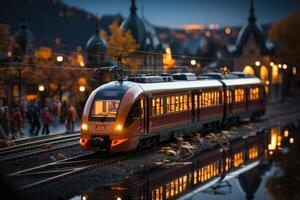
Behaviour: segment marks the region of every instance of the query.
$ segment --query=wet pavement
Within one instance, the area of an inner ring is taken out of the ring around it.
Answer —
[[[93,190],[84,191],[81,195],[72,197],[72,199],[91,200],[114,199],[118,200],[133,199],[155,199],[159,200],[168,199],[204,199],[208,200],[225,199],[231,199],[235,200],[246,199],[248,200],[253,199],[287,199],[292,200],[300,199],[300,147],[299,143],[300,139],[300,131],[299,122],[283,126],[274,126],[262,133],[258,133],[243,139],[233,142],[228,146],[204,152],[190,161],[192,162],[183,162],[172,167],[155,170],[137,174],[116,184],[110,185]]]

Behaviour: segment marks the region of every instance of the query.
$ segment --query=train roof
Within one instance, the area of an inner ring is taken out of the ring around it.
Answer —
[[[158,92],[167,91],[195,89],[199,88],[199,89],[203,88],[212,87],[222,87],[222,83],[217,80],[198,80],[196,81],[179,81],[171,82],[151,83],[138,83],[139,86],[146,92]]]
[[[230,79],[224,79],[221,81],[227,85],[225,86],[232,86],[245,85],[262,84],[261,80],[259,78],[255,78],[255,77],[253,78],[246,78]]]

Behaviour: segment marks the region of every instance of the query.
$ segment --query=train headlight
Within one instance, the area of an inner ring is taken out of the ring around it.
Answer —
[[[115,131],[122,131],[123,127],[122,125],[118,124],[115,126]]]
[[[81,129],[85,131],[89,130],[88,129],[88,125],[85,123],[84,122],[81,126]]]

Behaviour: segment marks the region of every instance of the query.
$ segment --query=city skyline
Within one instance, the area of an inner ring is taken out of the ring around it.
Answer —
[[[188,0],[184,1],[180,0],[175,0],[170,3],[170,1],[161,1],[155,0],[151,1],[139,0],[136,3],[138,8],[137,12],[139,16],[143,15],[155,25],[160,26],[167,26],[173,28],[182,28],[187,24],[200,24],[207,25],[213,23],[218,24],[222,27],[229,26],[241,26],[246,23],[249,13],[250,1],[246,0],[242,1],[230,0],[223,1],[217,0],[204,1]],[[255,13],[258,19],[258,23],[262,24],[273,23],[287,16],[294,11],[300,6],[300,2],[293,0],[287,2],[283,0],[276,0],[272,1],[268,0],[262,0],[260,1],[254,1]],[[126,18],[129,14],[130,0],[112,0],[108,2],[92,0],[88,1],[72,0],[64,0],[64,2],[71,6],[79,7],[100,16],[102,15],[119,14]],[[265,9],[267,4],[268,6],[266,11]],[[171,7],[169,10],[167,6]]]

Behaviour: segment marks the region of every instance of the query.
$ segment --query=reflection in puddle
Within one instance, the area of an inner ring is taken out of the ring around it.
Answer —
[[[134,199],[151,199],[155,200],[174,199],[256,199],[286,199],[286,194],[295,195],[295,191],[299,191],[300,170],[299,161],[299,147],[295,144],[299,135],[296,135],[297,127],[291,127],[285,128],[275,127],[266,132],[234,142],[224,149],[216,149],[202,154],[193,160],[192,164],[180,165],[171,168],[158,170],[147,174],[137,175],[114,186],[101,188],[97,190],[86,192],[77,198],[84,200],[92,200],[113,199],[117,200]],[[284,187],[282,181],[285,181],[291,188]],[[291,184],[296,184],[297,190]],[[281,195],[284,198],[276,198]],[[280,185],[281,189],[277,189]]]

